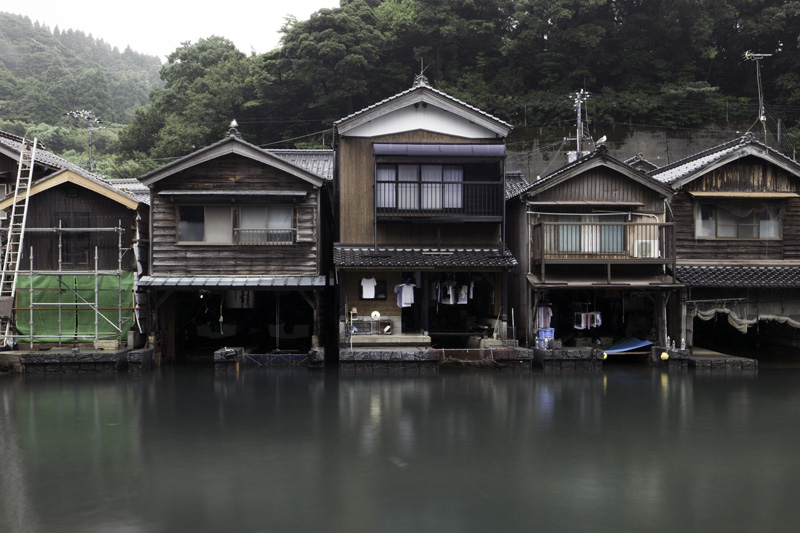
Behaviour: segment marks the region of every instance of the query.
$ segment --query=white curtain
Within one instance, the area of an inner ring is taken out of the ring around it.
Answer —
[[[422,192],[422,208],[430,210],[438,210],[442,208],[442,165],[421,165]]]
[[[463,185],[463,167],[457,166],[445,166],[443,169],[444,193],[444,207],[447,209],[461,209],[463,206],[462,191]]]
[[[396,208],[396,190],[395,186],[396,178],[396,170],[394,166],[377,166],[377,191],[376,206],[379,208]]]
[[[207,206],[205,209],[205,242],[210,243],[232,243],[233,235],[233,229],[231,208],[227,206]]]
[[[419,196],[418,189],[419,185],[418,178],[418,165],[398,165],[398,186],[399,190],[398,197],[398,208],[406,210],[415,210],[419,209]]]

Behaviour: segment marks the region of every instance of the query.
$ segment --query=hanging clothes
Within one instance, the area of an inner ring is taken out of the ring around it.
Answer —
[[[442,283],[443,287],[443,292],[441,300],[442,304],[450,305],[454,305],[457,300],[457,283],[452,280],[448,280]]]
[[[375,288],[378,282],[373,278],[362,278],[361,282],[362,294],[362,299],[375,299]]]
[[[414,302],[414,289],[416,285],[408,280],[405,283],[396,285],[395,288],[395,292],[397,295],[397,306],[401,308],[411,307]]]
[[[537,329],[546,329],[551,327],[552,311],[551,307],[545,306],[540,306],[537,311]]]
[[[469,289],[467,285],[462,285],[458,287],[458,297],[457,304],[468,304],[468,291]]]

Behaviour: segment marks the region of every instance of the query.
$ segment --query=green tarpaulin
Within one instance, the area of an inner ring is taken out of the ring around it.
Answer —
[[[65,275],[45,274],[29,276],[21,272],[18,276],[16,302],[16,324],[19,336],[17,342],[30,342],[31,324],[34,341],[44,342],[69,341],[89,342],[94,341],[96,332],[98,339],[123,339],[134,323],[133,316],[134,298],[133,294],[134,276],[132,271],[123,271],[121,277],[114,274],[88,275]],[[33,293],[33,307],[29,304]],[[97,280],[97,291],[95,291],[95,280]]]

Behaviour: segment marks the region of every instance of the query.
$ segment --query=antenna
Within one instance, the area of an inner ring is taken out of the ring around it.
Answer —
[[[758,119],[762,124],[764,131],[764,142],[767,143],[766,118],[767,120],[764,100],[760,69],[760,60],[773,55],[773,54],[754,53],[748,50],[743,55],[744,59],[756,62],[757,81],[759,101],[759,115]]]
[[[93,131],[98,130],[105,129],[105,127],[95,127],[95,124],[99,124],[103,122],[98,118],[95,118],[92,110],[79,110],[75,111],[69,111],[64,114],[73,118],[74,118],[87,120],[88,124],[89,138],[88,150],[89,160],[88,160],[90,172],[94,173],[93,146]]]

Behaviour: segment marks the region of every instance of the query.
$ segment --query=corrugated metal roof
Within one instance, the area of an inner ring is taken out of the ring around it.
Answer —
[[[269,287],[273,288],[322,287],[326,286],[326,276],[300,276],[286,275],[280,276],[258,275],[165,275],[142,276],[137,284],[142,287],[205,288],[209,287],[228,288],[254,288]]]
[[[413,247],[358,247],[342,245],[334,245],[334,262],[336,266],[342,267],[395,268],[413,268],[418,269],[467,267],[472,268],[508,268],[516,266],[518,262],[508,249],[501,251],[495,248],[435,248]]]

